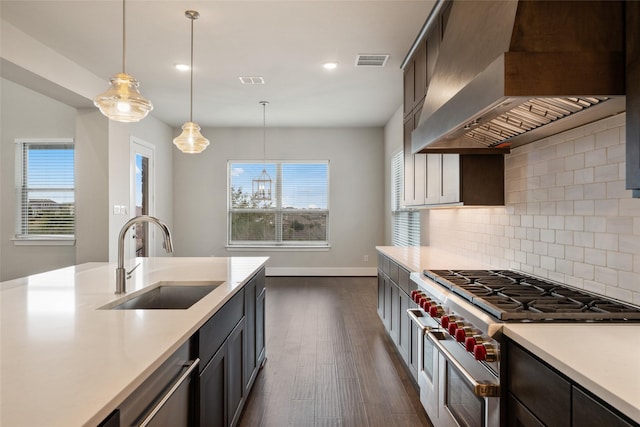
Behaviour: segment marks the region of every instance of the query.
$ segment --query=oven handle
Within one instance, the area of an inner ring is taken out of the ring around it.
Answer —
[[[472,388],[475,395],[481,397],[500,397],[500,388],[498,384],[481,382],[474,378],[464,367],[440,341],[436,335],[431,331],[427,331],[427,335],[430,341],[435,345],[439,352],[441,354],[461,373],[463,377]]]
[[[418,327],[422,330],[423,334],[425,334],[432,329],[431,328],[431,327],[425,325],[420,322],[417,313],[421,315],[420,311],[416,309],[407,309],[407,314],[416,325]]]

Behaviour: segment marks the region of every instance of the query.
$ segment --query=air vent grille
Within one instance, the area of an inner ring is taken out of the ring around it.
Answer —
[[[356,67],[384,67],[389,57],[389,54],[359,54],[356,59]]]
[[[264,78],[259,76],[241,76],[239,78],[242,84],[252,85],[261,84],[265,84]]]

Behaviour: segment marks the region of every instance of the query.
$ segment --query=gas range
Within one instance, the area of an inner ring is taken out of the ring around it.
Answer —
[[[505,324],[511,322],[640,322],[640,308],[616,300],[512,270],[426,270],[422,273],[414,272],[410,277],[419,287],[410,294],[415,306],[407,310],[407,314],[421,332],[418,347],[420,399],[435,427],[448,427],[454,425],[478,425],[484,427],[500,427],[500,407],[506,404],[501,387],[502,331]]]
[[[424,275],[458,295],[477,307],[501,321],[563,321],[640,321],[640,309],[631,305],[561,284],[531,276],[511,270],[425,270]]]

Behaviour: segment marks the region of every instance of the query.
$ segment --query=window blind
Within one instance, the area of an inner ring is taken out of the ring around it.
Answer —
[[[58,238],[73,237],[75,230],[74,145],[70,139],[65,142],[19,142],[20,158],[19,213],[18,217],[17,238],[25,238],[44,237],[49,236]]]
[[[391,177],[392,179],[392,244],[395,246],[420,246],[420,212],[408,210],[402,207],[404,188],[404,156],[402,150],[392,157]]]
[[[328,246],[329,218],[329,161],[304,162],[281,161],[268,163],[248,162],[229,162],[229,245]]]

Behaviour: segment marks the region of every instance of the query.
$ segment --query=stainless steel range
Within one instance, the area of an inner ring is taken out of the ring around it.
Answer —
[[[423,274],[412,273],[411,278],[420,287],[410,295],[419,308],[407,310],[409,315],[422,331],[422,338],[418,349],[421,401],[435,427],[465,426],[496,427],[500,425],[500,337],[504,322],[615,322],[640,321],[640,309],[631,305],[564,285],[511,270],[426,270]]]

